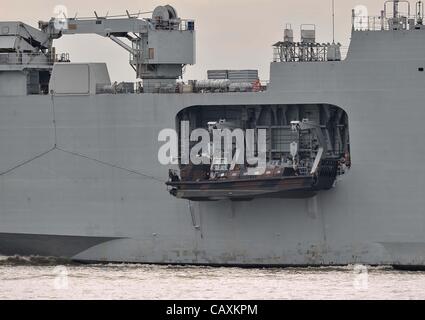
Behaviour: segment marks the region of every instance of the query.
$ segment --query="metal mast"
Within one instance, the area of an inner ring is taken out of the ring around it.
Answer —
[[[394,0],[393,3],[393,17],[395,20],[398,16],[398,12],[399,0]]]
[[[335,0],[332,0],[332,20],[333,36],[333,45],[335,42]]]

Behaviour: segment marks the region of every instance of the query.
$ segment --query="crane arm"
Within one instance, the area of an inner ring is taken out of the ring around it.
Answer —
[[[119,37],[126,37],[128,33],[142,34],[148,32],[149,22],[143,19],[132,18],[116,18],[112,19],[100,18],[86,19],[82,20],[76,19],[66,19],[65,26],[60,32],[65,35],[80,34],[96,34],[101,36],[105,36],[113,35]]]

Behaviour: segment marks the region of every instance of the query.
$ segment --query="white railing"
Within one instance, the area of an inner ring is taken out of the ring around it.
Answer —
[[[381,16],[354,16],[352,22],[353,30],[358,31],[377,31],[400,30],[412,30],[416,29],[418,25],[419,25],[423,22],[415,16],[401,16],[397,18],[389,18]]]
[[[45,55],[41,53],[0,53],[0,64],[20,65],[24,64],[32,64],[49,63],[53,64],[52,58],[51,60],[50,57]]]
[[[275,45],[273,52],[273,62],[319,62],[336,61],[334,60],[328,60],[328,50],[330,46],[330,43],[326,44],[317,43],[311,44],[293,43],[289,46],[285,45]],[[345,46],[338,44],[341,55],[341,61],[345,60],[348,54],[349,46]]]
[[[96,90],[96,94],[140,94],[144,93],[167,94],[179,94],[196,93],[194,94],[211,93],[221,94],[238,92],[242,93],[251,92],[257,93],[266,91],[270,81],[266,81],[260,81],[260,85],[254,86],[251,88],[244,88],[244,90],[233,90],[230,88],[219,90],[210,89],[206,88],[201,90],[194,85],[195,81],[190,81],[191,84],[176,83],[175,85],[171,85],[169,82],[161,84],[162,83],[150,83],[143,85],[142,82],[128,82],[114,83],[111,85],[97,85]]]
[[[0,53],[0,65],[40,65],[45,64],[52,65],[56,62],[69,62],[69,54],[65,53],[65,54],[56,55],[53,58],[51,55],[42,53]]]

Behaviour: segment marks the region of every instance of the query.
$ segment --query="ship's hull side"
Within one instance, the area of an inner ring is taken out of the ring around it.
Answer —
[[[330,63],[301,65],[296,72],[292,64],[272,66],[273,84],[269,92],[262,93],[64,96],[0,97],[0,106],[0,234],[0,254],[30,253],[35,238],[50,239],[50,245],[41,254],[63,256],[82,261],[124,261],[128,262],[229,265],[334,265],[358,263],[425,266],[425,174],[424,165],[425,145],[422,140],[425,135],[424,76],[417,68],[425,63],[425,59],[402,62],[396,66],[387,61]],[[157,140],[158,133],[165,128],[175,128],[177,113],[188,106],[217,105],[298,104],[324,103],[342,107],[348,113],[352,168],[331,190],[319,192],[317,196],[305,199],[258,199],[248,202],[192,202],[175,198],[167,192],[168,167],[160,165],[157,155],[160,144]],[[65,241],[79,238],[78,252],[68,249],[77,247]]]

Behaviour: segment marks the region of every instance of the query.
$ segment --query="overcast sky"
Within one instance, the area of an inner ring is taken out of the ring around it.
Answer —
[[[298,40],[300,23],[317,24],[318,42],[330,42],[332,38],[331,0],[169,0],[168,3],[174,6],[181,18],[196,20],[197,40],[197,65],[187,67],[185,79],[206,78],[206,69],[259,69],[261,78],[265,80],[269,79],[269,64],[272,59],[272,44],[283,39],[283,30],[286,23],[291,23]],[[149,0],[65,0],[61,1],[47,0],[16,0],[12,1],[2,1],[0,8],[0,20],[7,21],[19,20],[37,27],[38,20],[49,20],[54,14],[54,8],[57,4],[66,6],[69,16],[93,16],[94,9],[100,15],[124,14],[126,9],[132,12],[153,10],[157,5],[164,5],[168,2]],[[128,53],[108,39],[98,36],[74,35],[63,37],[55,42],[57,52],[69,52],[72,62],[107,62],[112,81],[135,81],[135,74],[128,63]],[[358,5],[364,5],[369,9],[369,14],[378,16],[383,7],[384,0],[336,0],[336,41],[348,46],[351,28],[351,9]]]

